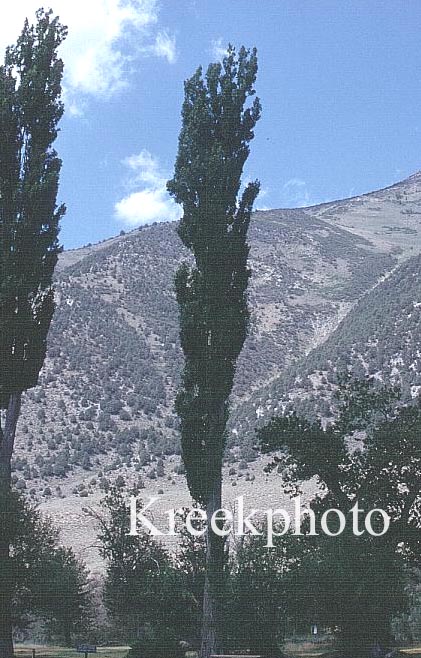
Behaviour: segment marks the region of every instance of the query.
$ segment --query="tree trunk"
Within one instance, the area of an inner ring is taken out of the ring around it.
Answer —
[[[10,464],[0,461],[0,517],[2,521],[0,533],[0,658],[12,658],[14,654],[13,650],[12,633],[11,602],[12,588],[10,568],[9,543],[9,533],[11,528],[2,526],[7,526],[7,509],[10,502],[9,498],[10,484]]]
[[[11,460],[13,452],[15,435],[20,409],[21,393],[15,393],[10,396],[4,429],[0,427],[0,517],[2,521],[0,536],[0,658],[13,658],[14,654],[12,635],[12,614],[11,607],[13,588],[13,579],[10,562],[10,542],[13,532],[14,518],[11,507]]]
[[[66,647],[70,647],[72,646],[71,635],[71,627],[70,622],[65,622],[64,633],[64,639],[65,645]]]
[[[208,658],[213,654],[223,653],[221,626],[222,617],[221,610],[222,589],[224,585],[224,538],[215,534],[210,525],[212,514],[221,507],[222,491],[222,477],[219,475],[207,500],[206,509],[208,523],[206,537],[207,542],[206,551],[206,570],[203,605],[202,638],[200,658]]]

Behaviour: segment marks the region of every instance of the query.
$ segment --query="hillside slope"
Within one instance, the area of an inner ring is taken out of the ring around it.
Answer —
[[[182,248],[173,224],[163,223],[63,254],[57,274],[57,308],[49,340],[48,357],[37,388],[26,394],[18,430],[14,477],[19,487],[29,489],[34,497],[59,507],[63,496],[69,498],[69,507],[81,507],[85,498],[96,495],[107,479],[119,476],[163,490],[181,480],[178,457],[179,440],[173,402],[182,366],[173,278],[179,263],[190,256]],[[395,186],[363,196],[307,209],[254,212],[250,231],[252,279],[250,297],[253,324],[238,365],[235,385],[228,460],[237,465],[231,479],[251,476],[243,465],[254,456],[250,447],[254,427],[278,407],[294,398],[311,408],[316,401],[322,414],[329,414],[329,367],[351,359],[364,371],[392,374],[400,360],[406,394],[419,384],[417,355],[419,302],[421,295],[415,275],[421,251],[421,175],[417,174]]]
[[[421,201],[420,196],[421,172],[416,172],[412,176],[389,187],[364,195],[307,208],[306,213],[336,226],[340,226],[350,232],[364,237],[382,249],[391,250],[400,250],[404,258],[418,253],[420,246]]]
[[[351,368],[355,377],[373,376],[379,380],[400,385],[403,400],[409,400],[416,396],[421,388],[421,272],[421,255],[416,255],[404,262],[362,298],[347,315],[323,344],[285,370],[283,374],[259,390],[245,403],[238,406],[231,421],[237,432],[243,435],[251,435],[256,425],[264,424],[274,413],[280,413],[290,407],[310,417],[317,414],[328,419],[332,413],[331,396],[336,387],[337,375]]]

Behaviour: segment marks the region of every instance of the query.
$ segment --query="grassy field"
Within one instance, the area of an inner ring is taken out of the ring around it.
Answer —
[[[332,645],[327,643],[299,642],[300,643],[287,642],[284,647],[284,653],[292,658],[318,658],[321,656],[325,656],[332,652]],[[409,658],[421,658],[421,646],[414,646],[410,647],[401,647],[400,652]]]
[[[55,646],[29,645],[21,645],[17,644],[15,648],[15,654],[16,658],[32,658],[32,649],[36,649],[36,658],[81,658],[82,654],[77,653],[74,648],[70,648]],[[318,658],[329,653],[332,649],[332,645],[323,643],[315,644],[311,642],[298,642],[300,643],[287,642],[284,647],[285,654],[293,658]],[[127,646],[118,646],[116,647],[98,647],[96,655],[100,658],[124,658],[130,648]],[[404,647],[399,650],[409,658],[421,658],[421,646]],[[192,658],[196,655],[194,652],[188,652],[187,657]]]
[[[303,641],[301,642],[286,642],[283,648],[286,655],[295,658],[317,658],[325,654],[332,649],[332,645],[328,643],[316,643]]]
[[[32,649],[35,649],[36,653],[36,658],[80,658],[84,656],[84,654],[79,653],[73,648],[54,646],[21,645],[17,644],[15,648],[15,654],[16,658],[32,658]],[[127,646],[119,646],[115,647],[97,647],[97,654],[92,654],[92,656],[98,656],[98,658],[124,658],[130,648]]]

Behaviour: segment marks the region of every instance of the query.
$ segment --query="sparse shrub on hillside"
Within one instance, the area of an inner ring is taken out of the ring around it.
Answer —
[[[125,409],[121,409],[119,416],[120,420],[127,421],[133,420],[129,412]]]

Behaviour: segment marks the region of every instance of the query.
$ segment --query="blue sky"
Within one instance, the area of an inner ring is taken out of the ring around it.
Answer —
[[[261,179],[262,191],[256,207],[273,208],[307,205],[370,191],[397,181],[421,168],[421,2],[414,0],[202,0],[57,0],[50,5],[71,30],[61,53],[66,64],[65,87],[66,110],[57,147],[63,161],[60,198],[69,208],[60,235],[66,249],[103,239],[146,222],[176,218],[180,212],[165,195],[165,180],[171,175],[177,148],[184,80],[199,66],[217,60],[228,43],[258,48],[259,66],[257,89],[263,108],[244,176]],[[0,47],[15,40],[25,15],[32,17],[41,0],[21,0],[1,10]]]

